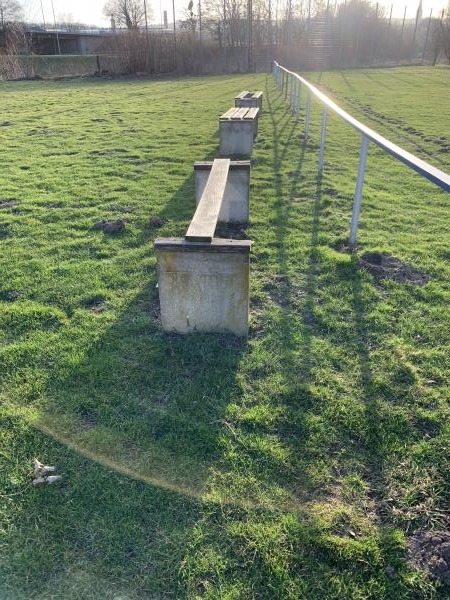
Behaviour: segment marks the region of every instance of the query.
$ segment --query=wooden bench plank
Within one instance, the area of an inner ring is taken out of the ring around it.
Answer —
[[[197,207],[196,211],[185,236],[186,241],[211,242],[213,238],[219,215],[223,199],[230,166],[230,159],[215,159],[206,185]]]
[[[245,116],[248,110],[248,108],[246,107],[238,107],[233,117],[233,119],[243,119]]]
[[[230,120],[241,120],[246,117],[245,116],[250,108],[246,107],[234,107],[230,109],[220,117],[219,121]]]
[[[258,116],[259,110],[259,108],[257,107],[251,107],[253,108],[248,108],[247,111],[246,116],[245,114],[244,119],[254,119]]]
[[[237,109],[235,108],[237,107],[232,107],[225,113],[220,117],[220,120],[227,120],[233,117]]]
[[[219,120],[222,121],[245,120],[250,120],[255,119],[258,115],[259,111],[259,107],[233,107],[221,116]]]

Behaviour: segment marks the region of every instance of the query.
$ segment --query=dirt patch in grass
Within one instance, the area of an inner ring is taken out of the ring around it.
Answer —
[[[430,577],[450,585],[450,532],[444,531],[433,531],[429,532],[421,532],[412,537],[409,542],[409,564],[415,568],[419,569],[428,573]]]
[[[148,222],[149,227],[154,228],[158,228],[164,226],[168,221],[168,219],[157,215],[151,215]]]
[[[365,253],[359,260],[359,265],[370,273],[375,277],[379,279],[390,279],[400,283],[410,283],[416,285],[423,285],[429,281],[429,276],[422,271],[409,265],[394,257],[387,254],[374,252],[376,253]]]
[[[24,296],[24,293],[20,291],[12,290],[8,290],[4,291],[0,291],[0,300],[4,301],[13,302],[20,299]]]
[[[12,208],[18,205],[19,203],[18,201],[10,200],[0,200],[0,209],[3,209]]]
[[[94,295],[84,299],[81,303],[82,306],[88,310],[92,311],[94,313],[100,313],[108,309],[108,305],[107,298],[102,295]]]
[[[102,230],[106,233],[113,234],[121,232],[125,230],[126,222],[128,222],[128,219],[124,219],[112,220],[108,221],[103,219],[93,225],[92,230]]]

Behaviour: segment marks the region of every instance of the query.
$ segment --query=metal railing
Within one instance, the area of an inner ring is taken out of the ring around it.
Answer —
[[[319,173],[323,170],[325,150],[327,119],[328,112],[332,111],[361,134],[361,143],[350,230],[349,246],[352,251],[355,250],[361,205],[369,141],[373,142],[385,152],[403,163],[445,191],[450,193],[450,175],[431,165],[388,140],[370,128],[364,125],[345,111],[314,86],[302,77],[274,62],[273,74],[277,86],[285,96],[293,113],[298,117],[300,111],[302,92],[302,86],[306,91],[306,103],[304,133],[304,140],[308,139],[311,113],[311,100],[314,96],[322,106],[322,119],[318,167]]]

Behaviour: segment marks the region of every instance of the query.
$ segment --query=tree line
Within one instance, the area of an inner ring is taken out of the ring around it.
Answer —
[[[420,1],[413,19],[392,19],[392,13],[366,0],[343,0],[340,4],[326,0],[186,0],[183,16],[168,28],[157,30],[149,26],[152,15],[151,4],[145,0],[109,0],[104,7],[104,13],[111,21],[113,33],[105,43],[104,53],[122,53],[139,55],[139,60],[130,61],[141,66],[143,71],[150,72],[173,70],[202,71],[208,57],[225,52],[229,55],[245,57],[247,70],[257,67],[262,55],[268,64],[274,57],[292,68],[314,68],[319,69],[405,63],[419,61],[434,64],[443,59],[450,64],[450,0],[447,9],[436,15],[423,15]],[[0,0],[0,53],[23,53],[24,49],[33,52],[24,36],[19,33],[23,28],[20,3],[16,0]],[[242,60],[238,70],[243,70]]]

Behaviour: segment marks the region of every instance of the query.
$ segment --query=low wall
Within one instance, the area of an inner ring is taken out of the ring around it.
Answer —
[[[70,77],[88,75],[94,75],[97,70],[97,59],[95,55],[32,55],[28,57],[16,55],[0,55],[0,80],[43,78]]]

